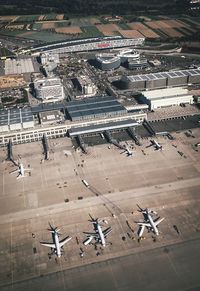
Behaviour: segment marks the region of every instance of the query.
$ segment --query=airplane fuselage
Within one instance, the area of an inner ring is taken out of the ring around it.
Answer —
[[[97,230],[99,234],[102,245],[105,247],[106,244],[104,235],[102,231],[101,227],[97,222]]]
[[[22,176],[24,176],[24,168],[23,164],[20,163],[19,166],[19,174]]]
[[[149,222],[150,223],[154,233],[157,235],[159,234],[158,231],[157,227],[156,227],[152,218],[148,211],[147,210],[147,215]]]
[[[53,234],[54,236],[54,240],[56,249],[56,253],[58,257],[61,257],[61,251],[59,241],[58,235],[56,231],[55,230]]]

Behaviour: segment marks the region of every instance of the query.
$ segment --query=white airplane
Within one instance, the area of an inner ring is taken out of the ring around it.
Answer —
[[[106,246],[106,242],[105,240],[107,236],[112,230],[111,226],[104,230],[102,230],[100,223],[102,220],[92,218],[92,217],[93,216],[89,215],[91,219],[92,220],[88,220],[93,223],[95,229],[95,233],[85,232],[83,232],[87,235],[87,239],[83,242],[85,246],[86,245],[87,245],[94,239],[98,242],[104,247]]]
[[[128,157],[133,155],[133,152],[127,147],[125,147],[123,152],[120,154],[126,153]]]
[[[9,173],[12,174],[19,172],[18,173],[18,175],[16,179],[18,179],[26,177],[25,172],[31,172],[31,171],[30,167],[29,169],[24,168],[23,164],[21,163],[18,164],[18,169],[17,169]]]
[[[48,229],[52,234],[53,243],[44,242],[40,242],[41,244],[41,245],[49,247],[52,249],[53,249],[53,253],[54,253],[59,257],[61,257],[62,249],[63,246],[73,238],[68,236],[67,237],[60,241],[59,240],[59,229],[57,227],[55,228],[52,227],[50,223],[49,222],[50,229]]]
[[[146,147],[149,147],[154,146],[155,150],[162,150],[162,145],[155,140],[150,140],[151,144],[148,146]]]
[[[138,205],[139,209],[140,209],[139,211],[143,213],[145,221],[143,222],[137,222],[137,223],[140,227],[138,234],[139,238],[139,240],[142,236],[145,228],[146,226],[149,230],[153,231],[154,234],[158,236],[159,234],[158,227],[157,229],[158,224],[159,224],[166,218],[163,218],[159,219],[159,217],[155,219],[152,218],[151,214],[157,214],[153,211],[148,209],[149,208],[143,209]]]

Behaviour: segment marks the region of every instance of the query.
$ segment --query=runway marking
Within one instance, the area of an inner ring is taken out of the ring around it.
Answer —
[[[11,222],[10,231],[11,229],[10,236],[10,264],[11,278],[11,282],[12,290],[14,290],[14,286],[13,281],[14,283],[13,273],[14,273],[13,269],[12,254],[12,242],[13,238],[12,235],[13,237],[12,230],[12,224]]]

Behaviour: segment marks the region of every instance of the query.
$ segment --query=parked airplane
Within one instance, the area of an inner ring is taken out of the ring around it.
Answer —
[[[123,152],[120,154],[126,153],[128,157],[129,156],[132,156],[133,154],[133,152],[127,147],[125,147]]]
[[[94,239],[98,242],[104,247],[106,246],[106,242],[105,240],[106,238],[112,230],[111,226],[104,230],[102,230],[102,228],[100,224],[102,220],[96,219],[94,219],[89,213],[89,215],[91,219],[92,220],[88,220],[93,223],[95,231],[95,233],[85,232],[83,232],[87,235],[87,239],[83,242],[85,246],[86,245],[87,245]]]
[[[23,164],[21,163],[18,164],[18,169],[15,170],[10,173],[10,174],[17,173],[18,171],[18,175],[16,179],[22,178],[26,177],[25,173],[26,171],[31,172],[31,171],[30,167],[29,169],[24,168]]]
[[[162,145],[155,140],[150,140],[151,144],[148,146],[146,147],[149,147],[154,146],[155,150],[162,150]]]
[[[48,229],[52,234],[53,243],[43,242],[39,242],[44,246],[46,246],[51,248],[52,250],[53,248],[53,253],[54,253],[59,257],[61,257],[62,249],[64,245],[72,239],[72,237],[67,236],[67,237],[60,241],[59,240],[59,229],[57,227],[55,228],[52,227],[50,223],[49,222],[50,229]]]
[[[149,208],[143,209],[138,205],[139,209],[140,209],[139,211],[143,213],[145,221],[143,222],[137,222],[137,223],[140,227],[138,234],[139,238],[141,238],[143,234],[145,227],[150,230],[154,232],[155,235],[159,235],[159,232],[157,226],[166,218],[163,218],[159,219],[159,217],[155,219],[152,218],[151,214],[157,214],[153,211],[148,209]]]

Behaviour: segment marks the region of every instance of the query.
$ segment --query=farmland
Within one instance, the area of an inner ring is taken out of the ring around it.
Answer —
[[[199,20],[200,19],[183,15],[178,18],[174,17],[170,18],[162,15],[152,17],[148,16],[148,17],[143,16],[135,18],[138,21],[133,21],[134,17],[123,17],[101,16],[77,17],[69,18],[64,14],[51,13],[50,14],[15,16],[0,16],[1,28],[0,33],[4,35],[44,42],[50,42],[63,40],[76,37],[82,38],[120,35],[125,38],[144,37],[148,40],[153,41],[159,40],[161,41],[181,39],[188,40],[195,37],[198,32],[200,25]]]

